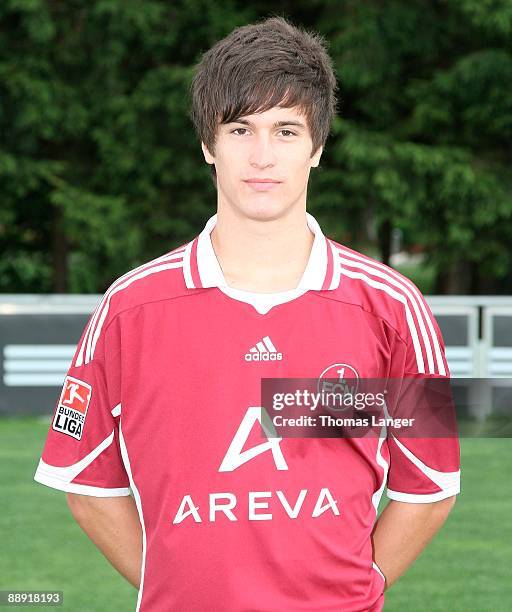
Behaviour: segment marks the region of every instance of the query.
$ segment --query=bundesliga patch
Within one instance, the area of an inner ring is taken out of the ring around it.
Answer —
[[[79,440],[81,439],[86,416],[92,393],[92,387],[88,384],[71,376],[66,376],[55,414],[52,426],[53,429]]]

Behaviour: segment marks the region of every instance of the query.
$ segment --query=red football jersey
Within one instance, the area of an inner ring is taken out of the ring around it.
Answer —
[[[143,563],[137,610],[152,612],[219,610],[223,612],[378,611],[383,607],[384,577],[372,559],[371,535],[383,489],[391,499],[414,503],[438,501],[459,492],[459,448],[457,439],[400,439],[394,435],[366,438],[268,438],[260,406],[262,378],[317,378],[342,369],[362,378],[449,377],[442,338],[428,305],[414,284],[391,268],[326,238],[310,214],[306,220],[315,237],[307,267],[297,289],[275,294],[257,294],[227,287],[209,237],[217,218],[210,218],[201,234],[191,242],[122,276],[108,289],[84,330],[66,379],[34,480],[60,490],[94,496],[134,495],[143,531]]]

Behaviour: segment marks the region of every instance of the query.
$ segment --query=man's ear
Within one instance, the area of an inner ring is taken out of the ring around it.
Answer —
[[[320,146],[311,158],[311,167],[318,167],[323,150],[323,146]]]
[[[205,157],[205,161],[209,164],[214,164],[214,158],[209,151],[204,142],[201,142],[201,145],[204,157]]]

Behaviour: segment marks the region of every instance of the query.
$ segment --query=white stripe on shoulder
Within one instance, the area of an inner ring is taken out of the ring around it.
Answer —
[[[92,344],[93,332],[99,317],[107,301],[109,295],[112,290],[126,279],[130,278],[139,272],[163,261],[174,260],[178,260],[183,257],[184,247],[180,248],[144,264],[124,274],[111,285],[104,295],[97,308],[94,312],[91,318],[78,355],[75,365],[80,366],[90,361],[90,355]]]
[[[382,290],[395,299],[403,303],[405,310],[406,318],[411,335],[415,352],[418,369],[419,373],[425,373],[425,369],[423,357],[416,328],[408,305],[407,300],[404,296],[393,289],[390,286],[372,279],[363,273],[357,272],[343,268],[342,274],[351,278],[362,280],[374,288]]]
[[[178,265],[171,267],[181,267],[183,264],[183,256],[186,247],[180,247],[174,251],[161,256],[134,269],[129,271],[117,279],[106,291],[90,319],[79,350],[74,366],[77,367],[89,362],[92,358],[91,356],[93,340],[93,336],[97,323],[106,307],[108,308],[110,297],[123,282],[138,275],[142,271],[149,269],[163,262],[171,261],[175,261]]]
[[[180,247],[177,249],[169,253],[165,254],[138,267],[129,271],[114,281],[114,282],[105,293],[90,319],[75,364],[75,366],[81,366],[85,362],[84,355],[85,349],[90,347],[91,340],[94,327],[107,298],[108,293],[119,283],[140,271],[161,261],[169,259],[179,259],[184,251],[184,247]]]
[[[189,288],[195,288],[192,276],[191,269],[191,253],[193,242],[193,240],[186,245],[183,255],[183,268],[186,285]]]
[[[94,358],[94,353],[102,328],[104,322],[107,316],[112,296],[131,285],[134,282],[140,279],[165,270],[173,269],[182,267],[182,263],[163,263],[160,265],[151,267],[128,279],[123,283],[115,288],[109,295],[102,313],[92,336],[92,340],[90,348],[86,354],[86,363]]]
[[[329,289],[331,290],[335,289],[339,287],[340,281],[341,271],[341,267],[338,255],[337,247],[333,243],[331,240],[328,240],[332,253],[333,268],[332,277]]]
[[[439,341],[423,298],[414,284],[383,264],[350,252],[344,249],[337,248],[342,265],[342,274],[347,272],[345,266],[362,270],[376,277],[386,281],[405,294],[406,302],[399,300],[407,306],[409,302],[415,312],[421,338],[427,357],[429,373],[435,374],[436,370],[430,338],[433,340],[436,364],[439,374],[446,375],[446,370]],[[411,315],[407,319],[412,338],[419,336],[414,320]],[[418,365],[424,361],[420,347],[421,362],[418,358],[418,353],[415,346]],[[366,276],[362,274],[361,279],[366,280]],[[384,288],[389,295],[395,296]],[[426,328],[425,322],[430,332],[430,336]],[[420,373],[426,371],[419,369]]]

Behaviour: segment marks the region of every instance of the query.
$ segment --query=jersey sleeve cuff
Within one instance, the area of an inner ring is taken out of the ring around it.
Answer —
[[[460,493],[460,482],[451,487],[435,493],[427,494],[414,494],[395,491],[388,488],[386,494],[389,499],[409,503],[430,503],[442,500]]]
[[[130,488],[106,488],[69,482],[63,480],[50,475],[39,468],[38,468],[34,476],[34,480],[39,483],[58,490],[66,492],[99,497],[115,497],[132,495]]]

